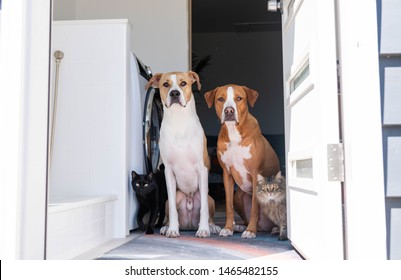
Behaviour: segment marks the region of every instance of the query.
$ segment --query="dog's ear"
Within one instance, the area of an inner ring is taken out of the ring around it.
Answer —
[[[247,95],[247,99],[249,104],[250,104],[251,107],[253,107],[257,99],[259,94],[258,93],[257,91],[247,88],[249,87],[243,86],[242,86],[245,91]]]
[[[159,88],[159,82],[161,78],[162,74],[163,73],[158,73],[154,75],[153,75],[149,81],[146,85],[145,88],[146,90],[150,88],[148,87]]]
[[[214,102],[215,95],[218,89],[217,87],[216,89],[215,89],[211,91],[206,92],[204,95],[204,97],[209,108],[211,108]]]
[[[192,82],[192,83],[197,82],[198,88],[198,90],[201,90],[201,85],[199,77],[197,73],[192,71],[190,71],[189,70],[188,75],[190,78]]]

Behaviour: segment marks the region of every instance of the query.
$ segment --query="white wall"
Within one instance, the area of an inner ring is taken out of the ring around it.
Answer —
[[[189,27],[188,0],[117,0],[54,0],[54,20],[62,20],[107,19],[113,19],[127,18],[132,25],[131,38],[131,48],[138,58],[151,68],[153,72],[186,71],[189,69]]]

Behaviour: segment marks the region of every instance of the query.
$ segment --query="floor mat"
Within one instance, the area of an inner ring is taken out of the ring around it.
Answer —
[[[258,233],[257,237],[253,239],[242,239],[240,233],[236,233],[232,236],[228,237],[221,237],[213,235],[209,238],[199,238],[195,237],[195,231],[181,231],[179,238],[167,238],[159,234],[147,235],[137,232],[137,237],[123,245],[114,249],[97,259],[104,260],[204,260],[230,260],[260,258],[275,259],[301,260],[302,259],[296,252],[289,241],[278,241],[277,236],[273,236],[267,233]]]

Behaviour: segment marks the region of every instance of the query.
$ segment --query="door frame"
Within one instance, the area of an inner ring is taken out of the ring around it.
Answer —
[[[2,228],[2,237],[0,241],[0,247],[1,259],[46,259],[47,180],[48,120],[49,72],[51,14],[52,0],[39,0],[34,2],[27,0],[2,1],[2,14],[0,48],[0,112],[2,112],[1,125],[4,137],[0,137],[0,166],[2,182],[2,191],[0,197]]]
[[[344,148],[345,174],[344,195],[345,259],[387,259],[386,238],[385,197],[381,116],[379,61],[377,22],[377,7],[376,1],[368,1],[358,0],[354,1],[336,0],[337,32],[337,48],[339,60],[341,123]],[[364,238],[368,234],[374,232],[373,242]],[[365,253],[369,243],[369,254]]]
[[[37,0],[33,6],[28,0],[3,1],[0,49],[0,58],[2,62],[0,80],[0,92],[9,93],[0,95],[1,112],[5,112],[1,125],[6,139],[0,139],[1,152],[0,163],[5,176],[3,180],[7,188],[3,188],[0,198],[1,216],[7,226],[1,239],[1,259],[45,259],[46,240],[47,178],[47,164],[49,73],[51,13],[52,0]],[[386,229],[384,199],[384,184],[379,75],[376,1],[357,1],[336,0],[337,11],[338,47],[340,60],[341,90],[341,113],[342,131],[345,155],[345,179],[344,186],[345,204],[344,211],[345,215],[346,259],[386,259]],[[366,254],[366,239],[361,237],[373,232],[375,242],[369,242],[369,255]],[[370,160],[365,159],[368,150]],[[369,124],[369,131],[363,124]],[[13,60],[3,60],[10,56]],[[369,188],[368,192],[360,193]]]

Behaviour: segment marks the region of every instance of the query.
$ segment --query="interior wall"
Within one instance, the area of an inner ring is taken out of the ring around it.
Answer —
[[[207,136],[216,136],[221,128],[214,109],[209,109],[206,104],[203,97],[204,93],[217,87],[230,83],[244,85],[259,92],[259,97],[253,108],[249,107],[252,114],[258,119],[263,134],[284,134],[283,88],[282,75],[282,62],[281,31],[266,31],[262,32],[244,32],[192,33],[193,53],[199,58],[208,55],[212,56],[210,63],[201,74],[202,78],[202,85],[201,96],[197,96],[197,111]]]
[[[203,73],[202,88],[200,96],[196,96],[198,113],[207,135],[217,135],[220,128],[214,109],[209,109],[202,96],[205,92],[227,83],[233,83],[245,85],[259,92],[260,96],[254,107],[250,109],[258,120],[264,134],[284,134],[284,125],[282,71],[281,38],[280,30],[265,32],[246,32],[192,33],[192,50],[199,58],[206,55],[212,55],[211,64],[205,68]],[[133,52],[146,64],[150,66],[154,72],[185,71],[189,69],[189,35],[188,0],[172,0],[168,1],[160,0],[134,1],[130,0],[54,0],[54,20],[71,20],[118,18],[128,18],[133,27],[131,34],[131,44]]]
[[[75,14],[76,4],[75,4],[77,0],[53,0],[53,19],[56,20],[74,20],[75,18]]]
[[[141,61],[152,68],[153,72],[187,71],[189,68],[189,23],[188,0],[145,0],[147,1],[132,0],[54,0],[54,20],[74,20],[97,19],[116,19],[127,18],[132,25],[131,38],[131,46],[132,50]]]

